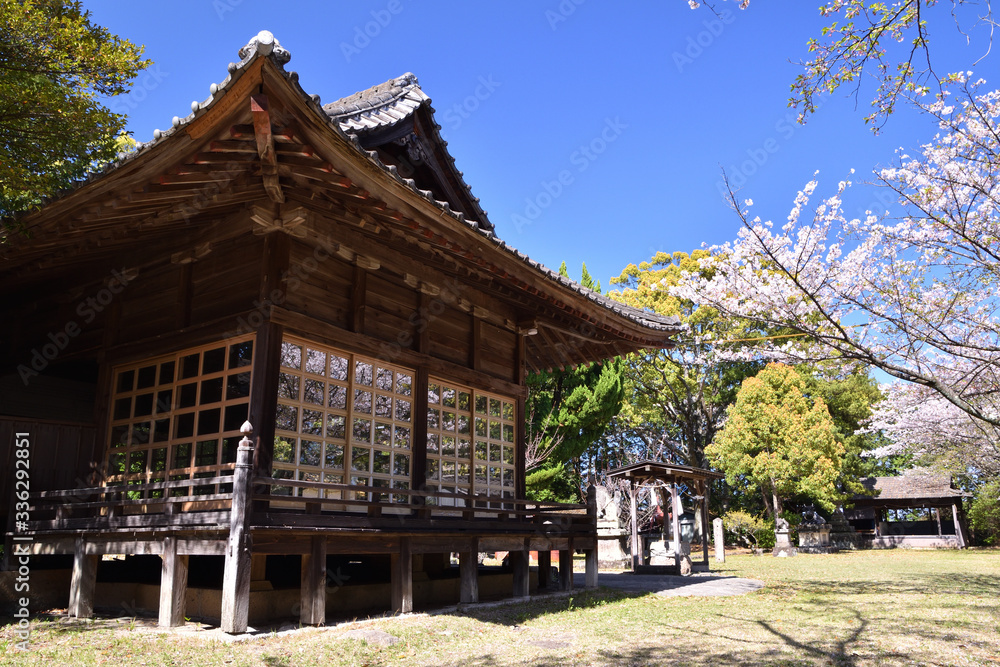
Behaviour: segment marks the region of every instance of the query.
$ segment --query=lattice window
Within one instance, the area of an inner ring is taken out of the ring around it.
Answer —
[[[273,468],[274,478],[341,484],[346,483],[400,489],[410,489],[413,371],[317,345],[300,339],[286,337],[282,345]],[[274,485],[272,495],[317,496],[317,490]],[[409,503],[408,495],[386,495],[375,500]],[[340,492],[327,490],[325,497],[341,498]],[[358,500],[368,500],[366,493],[358,492]]]
[[[213,477],[231,472],[241,436],[239,430],[248,415],[253,347],[252,337],[242,337],[115,368],[108,454],[108,485],[130,486],[152,482]],[[232,485],[204,485],[195,487],[193,493],[199,495],[230,492]],[[127,492],[130,499],[163,497],[163,490]],[[173,491],[174,495],[188,495],[190,488]]]
[[[515,492],[515,406],[512,399],[477,391],[433,378],[428,383],[428,430],[426,475],[428,489],[463,496],[474,494],[513,499]],[[429,498],[427,503],[451,506],[466,506],[462,498]]]

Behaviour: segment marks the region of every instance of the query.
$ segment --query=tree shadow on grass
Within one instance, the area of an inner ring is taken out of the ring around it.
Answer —
[[[512,600],[499,602],[495,605],[480,605],[464,608],[452,613],[472,618],[481,622],[510,626],[517,626],[544,615],[563,612],[569,610],[583,610],[613,604],[624,600],[637,598],[652,594],[647,592],[631,592],[601,587],[603,588],[573,591],[551,596],[537,596],[525,601]]]

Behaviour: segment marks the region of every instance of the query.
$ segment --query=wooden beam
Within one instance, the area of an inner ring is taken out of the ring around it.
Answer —
[[[509,552],[510,561],[513,568],[513,598],[526,598],[530,596],[530,573],[529,566],[530,552],[525,547],[528,545],[524,544],[520,550],[513,550]]]
[[[191,325],[192,311],[193,281],[193,263],[184,263],[179,267],[178,278],[178,296],[175,314],[175,328],[180,330]]]
[[[548,590],[550,585],[551,571],[551,549],[547,548],[537,551],[538,567],[538,590]]]
[[[425,366],[416,367],[413,388],[413,419],[411,451],[411,488],[420,491],[426,491],[427,424],[429,372]],[[411,496],[411,502],[418,511],[425,506],[425,499],[419,496]]]
[[[679,488],[676,479],[670,483],[670,487],[672,506],[672,520],[671,524],[672,536],[672,546],[675,556],[675,563],[680,569],[681,551],[680,516],[682,512],[682,507]]]
[[[474,315],[471,315],[471,333],[470,337],[469,366],[476,371],[482,371],[481,367],[482,353],[481,349],[482,345],[482,320]]]
[[[224,566],[221,611],[221,629],[228,634],[241,634],[246,632],[248,624],[251,572],[251,554],[249,538],[249,498],[253,451],[249,437],[249,432],[244,432],[244,437],[239,444],[234,474],[230,532]]]
[[[310,538],[310,551],[302,556],[301,578],[300,624],[317,626],[325,624],[326,594],[326,537],[321,535],[315,535]]]
[[[351,330],[356,333],[364,333],[365,325],[366,298],[367,290],[367,272],[359,266],[354,266],[351,296]]]
[[[521,499],[526,498],[526,469],[525,465],[527,435],[526,424],[526,370],[525,357],[526,343],[525,336],[518,335],[515,342],[515,355],[514,366],[516,375],[515,380],[517,385],[524,390],[515,396],[515,425],[515,498]]]
[[[100,556],[86,553],[86,543],[83,537],[76,537],[69,598],[68,615],[77,618],[90,618],[93,614],[97,569]]]
[[[473,538],[467,550],[459,551],[460,579],[460,602],[470,604],[479,602],[478,581],[478,539]]]
[[[559,564],[560,590],[565,591],[569,591],[573,590],[573,556],[574,552],[572,546],[567,549],[563,549],[559,551]],[[572,545],[572,538],[569,543]]]
[[[277,158],[269,111],[269,103],[266,95],[262,94],[251,95],[251,112],[253,119],[254,136],[256,141],[257,152],[261,162],[261,173],[265,190],[272,201],[282,203],[286,200],[278,179]]]
[[[253,358],[249,418],[255,427],[256,443],[254,454],[254,476],[268,477],[272,474],[273,451],[277,397],[283,332],[283,326],[267,322],[257,330]],[[255,501],[254,511],[265,511],[267,502]],[[264,486],[254,489],[254,494],[268,494],[270,486]]]
[[[629,488],[630,502],[630,507],[631,547],[632,569],[634,573],[638,567],[642,565],[642,552],[640,544],[638,532],[637,507],[637,494],[638,490],[634,482],[630,480]]]
[[[597,588],[598,584],[598,545],[594,543],[593,547],[585,549],[585,588]],[[596,524],[598,511],[597,504],[597,493],[596,488],[591,481],[588,487],[587,492],[587,498],[588,514],[592,519],[596,528]]]
[[[391,555],[391,603],[393,611],[397,613],[410,613],[413,609],[413,560],[410,548],[410,537],[400,537],[399,542],[399,549]]]
[[[966,548],[966,541],[964,537],[957,506],[954,502],[951,506],[952,511],[954,528],[955,534],[958,538],[960,548]]]
[[[163,538],[163,545],[158,620],[158,626],[163,627],[178,627],[183,625],[185,621],[185,602],[188,579],[189,555],[178,555],[178,541],[175,536],[171,535]]]

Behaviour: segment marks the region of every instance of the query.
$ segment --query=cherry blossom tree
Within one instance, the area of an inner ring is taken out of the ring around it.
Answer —
[[[937,0],[900,0],[890,3],[873,0],[829,0],[818,7],[820,16],[829,22],[818,37],[807,41],[808,58],[799,61],[802,70],[792,83],[789,106],[800,109],[800,122],[817,109],[821,97],[845,85],[857,99],[866,73],[872,75],[876,88],[871,101],[872,111],[864,119],[877,132],[894,112],[898,103],[913,94],[939,93],[960,79],[956,73],[937,72],[931,57],[931,26],[957,30],[973,48],[972,55],[976,60],[967,64],[973,67],[989,53],[995,24],[990,3],[978,3],[967,0],[954,0],[942,3]],[[718,2],[687,0],[693,10],[703,5],[717,14]],[[749,0],[733,0],[742,9],[748,9]]]
[[[846,218],[841,200],[850,183],[841,181],[836,193],[814,207],[811,219],[803,217],[818,185],[812,180],[797,196],[786,222],[779,228],[750,215],[751,202],[729,195],[743,225],[735,242],[710,249],[713,274],[689,272],[671,293],[730,315],[754,320],[766,327],[787,328],[801,334],[801,338],[773,342],[770,353],[791,363],[826,358],[871,365],[903,381],[918,385],[974,420],[975,428],[995,445],[1000,424],[1000,242],[1000,91],[979,94],[975,85],[963,85],[959,95],[942,94],[935,102],[917,104],[937,121],[941,132],[914,157],[900,151],[895,166],[876,172],[877,184],[894,192],[902,212],[894,218],[869,213],[864,220]]]
[[[888,444],[868,452],[869,457],[882,457],[900,454],[912,454],[925,463],[984,479],[1000,475],[1000,431],[993,425],[974,418],[928,388],[918,385],[898,383],[886,388],[884,400],[874,406],[872,415],[867,424],[866,431],[881,434],[888,440]]]

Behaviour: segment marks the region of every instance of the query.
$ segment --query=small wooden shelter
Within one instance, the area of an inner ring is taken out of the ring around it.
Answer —
[[[658,568],[647,566],[643,561],[644,549],[640,539],[638,520],[638,496],[641,489],[665,490],[670,497],[671,517],[670,535],[671,539],[671,550],[675,562],[672,569],[680,572],[680,560],[682,552],[682,540],[680,518],[684,512],[681,496],[681,487],[686,485],[698,502],[695,512],[701,527],[700,538],[703,555],[703,566],[707,568],[709,562],[708,549],[708,509],[710,480],[723,478],[722,474],[700,468],[646,460],[633,464],[617,468],[607,473],[610,478],[618,477],[628,480],[630,493],[631,529],[631,539],[630,543],[633,572],[654,571]]]
[[[925,468],[915,468],[893,477],[878,477],[863,479],[862,484],[869,490],[869,495],[857,495],[853,500],[853,509],[846,511],[846,518],[870,545],[875,547],[898,546],[912,546],[964,548],[968,543],[962,500],[970,494],[954,487],[950,475],[937,473]],[[924,520],[890,520],[889,510],[927,510],[931,516]],[[941,510],[948,512],[942,519]]]
[[[0,291],[6,323],[0,331],[0,457],[13,463],[16,436],[30,448],[30,490],[14,488],[9,474],[0,483],[1,512],[7,520],[7,555],[73,556],[70,614],[88,617],[93,607],[98,563],[103,554],[152,554],[162,558],[159,612],[162,625],[182,624],[190,557],[224,561],[219,619],[228,633],[246,630],[251,596],[271,575],[270,558],[301,557],[301,592],[297,612],[302,623],[320,624],[337,603],[328,597],[327,562],[336,554],[387,572],[394,611],[413,608],[415,569],[460,553],[460,601],[478,600],[476,552],[510,551],[513,596],[529,594],[529,551],[559,550],[570,569],[574,549],[588,553],[588,584],[596,585],[595,507],[528,502],[524,491],[525,372],[596,363],[632,351],[669,347],[679,322],[618,304],[546,269],[503,242],[446,150],[428,98],[409,74],[324,106],[284,67],[291,55],[265,30],[242,48],[224,80],[139,150],[20,220],[29,235],[11,234],[0,248]]]

